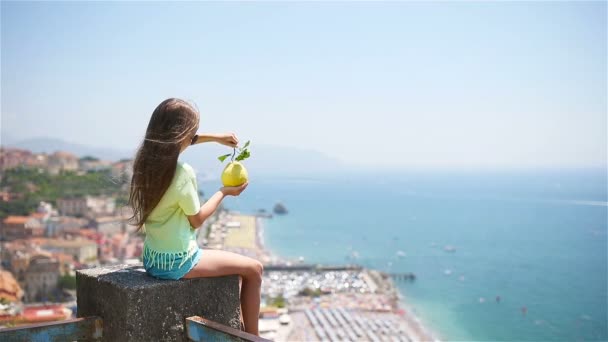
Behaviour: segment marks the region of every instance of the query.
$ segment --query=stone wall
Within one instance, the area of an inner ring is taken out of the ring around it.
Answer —
[[[100,316],[103,320],[103,341],[187,341],[184,326],[186,317],[199,316],[240,330],[239,276],[174,280],[161,280],[148,275],[141,265],[121,265],[95,268],[77,271],[77,317]]]

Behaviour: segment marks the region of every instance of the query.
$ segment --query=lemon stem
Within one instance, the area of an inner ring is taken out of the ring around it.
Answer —
[[[236,152],[236,148],[233,148],[233,153],[231,157],[231,162],[235,161],[234,160],[234,157]]]

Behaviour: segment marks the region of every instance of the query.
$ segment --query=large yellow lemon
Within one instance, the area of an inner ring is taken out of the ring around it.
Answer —
[[[222,182],[224,186],[239,186],[243,184],[248,181],[248,174],[246,169],[239,161],[235,161],[229,163],[223,171],[221,176]]]

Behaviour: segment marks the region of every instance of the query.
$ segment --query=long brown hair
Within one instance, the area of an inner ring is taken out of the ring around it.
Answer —
[[[179,99],[171,98],[160,103],[153,112],[143,141],[139,147],[133,163],[133,174],[130,186],[129,204],[133,211],[133,216],[128,220],[140,230],[148,217],[159,202],[169,186],[175,174],[178,157],[185,140],[190,141],[197,131],[199,124],[199,112],[187,102]]]

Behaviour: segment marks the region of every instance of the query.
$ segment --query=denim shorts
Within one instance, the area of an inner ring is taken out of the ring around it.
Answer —
[[[154,277],[161,279],[170,279],[175,280],[180,279],[187,274],[190,270],[195,267],[201,258],[203,250],[199,247],[197,251],[192,255],[188,258],[180,268],[179,265],[184,259],[179,257],[175,259],[174,267],[171,269],[162,269],[155,266],[150,267],[146,266],[146,262],[144,259],[144,266],[147,273]]]

